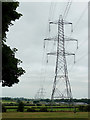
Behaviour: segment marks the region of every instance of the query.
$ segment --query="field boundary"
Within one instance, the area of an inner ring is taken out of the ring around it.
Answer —
[[[2,118],[2,120],[90,120],[87,118]]]

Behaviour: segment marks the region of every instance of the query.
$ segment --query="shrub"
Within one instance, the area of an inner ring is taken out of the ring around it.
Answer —
[[[37,106],[43,106],[41,104],[37,103]]]
[[[83,113],[84,109],[84,106],[80,105],[78,108],[80,112],[81,110]]]
[[[40,110],[40,112],[48,112],[47,108],[45,107],[41,107]]]
[[[84,112],[90,112],[90,105],[85,105],[87,106],[80,106],[78,107],[79,111]]]
[[[35,108],[31,107],[33,108],[27,108],[27,112],[35,112],[36,111]]]
[[[90,112],[90,103],[88,106],[88,112]]]
[[[84,107],[84,111],[86,112],[90,112],[90,105],[88,105]]]
[[[6,112],[7,109],[6,108],[3,104],[2,106],[2,112]]]

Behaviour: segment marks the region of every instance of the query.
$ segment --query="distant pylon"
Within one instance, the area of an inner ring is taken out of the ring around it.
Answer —
[[[45,95],[45,90],[42,86],[37,92],[35,96],[36,101],[37,100],[44,99]]]
[[[64,21],[63,17],[62,19],[62,15],[60,15],[59,20],[54,22],[50,21],[49,22],[49,27],[51,24],[55,24],[58,25],[58,36],[53,38],[47,38],[43,40],[48,41],[53,41],[53,40],[57,42],[57,51],[53,52],[53,51],[49,53],[46,54],[49,55],[56,55],[56,60],[55,75],[53,85],[51,97],[51,101],[53,101],[55,97],[57,99],[63,98],[62,99],[66,98],[64,99],[66,99],[72,100],[73,96],[72,98],[72,93],[70,84],[68,74],[67,64],[66,60],[66,56],[71,55],[73,55],[74,57],[74,62],[75,64],[75,54],[73,53],[67,53],[65,49],[65,41],[76,41],[77,43],[77,50],[78,48],[78,41],[77,39],[69,38],[65,38],[64,31],[64,25],[66,24],[70,24],[72,28],[72,24],[73,23],[69,22]],[[73,29],[71,29],[71,32],[73,32]]]

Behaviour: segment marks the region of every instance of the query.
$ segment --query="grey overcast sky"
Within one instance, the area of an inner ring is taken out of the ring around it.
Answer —
[[[7,44],[11,46],[11,48],[15,48],[14,47],[18,49],[18,52],[16,53],[16,57],[22,60],[24,62],[20,65],[26,70],[26,73],[20,77],[20,82],[17,84],[13,85],[13,87],[8,87],[2,88],[2,96],[15,97],[19,97],[34,98],[38,90],[43,86],[45,90],[45,98],[50,98],[51,94],[54,77],[54,74],[55,64],[53,64],[55,61],[55,57],[49,57],[49,62],[46,67],[43,65],[43,61],[45,62],[46,58],[43,51],[47,52],[43,49],[43,39],[49,36],[48,27],[48,19],[53,20],[53,21],[58,20],[60,14],[63,14],[63,10],[64,11],[67,4],[67,2],[58,2],[54,3],[46,2],[20,2],[20,6],[18,7],[17,11],[23,14],[23,15],[20,19],[15,21],[13,26],[10,26],[9,32],[7,34]],[[78,39],[79,44],[79,48],[76,52],[76,43],[66,43],[66,50],[70,52],[75,52],[76,54],[76,63],[74,66],[73,60],[73,56],[67,58],[68,69],[69,71],[69,75],[72,91],[73,97],[76,98],[83,98],[88,97],[88,12],[87,3],[78,2],[74,3],[72,1],[72,4],[67,17],[66,20],[72,22],[74,27],[74,31],[71,37],[74,38]],[[70,36],[70,27],[66,26],[65,28],[65,32],[66,36]],[[56,30],[55,32],[56,27],[52,27],[52,32],[51,36],[57,35]],[[47,42],[46,47],[48,44],[47,51],[52,50],[52,44],[48,43]]]

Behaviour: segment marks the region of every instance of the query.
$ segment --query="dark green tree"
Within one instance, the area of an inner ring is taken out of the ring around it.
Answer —
[[[84,111],[84,107],[86,106],[81,105],[78,107],[79,111],[83,111],[82,112]]]
[[[7,111],[6,107],[2,104],[2,112],[6,112]]]
[[[18,108],[17,111],[19,112],[23,112],[24,110],[24,104],[21,100],[18,104]]]
[[[6,38],[6,32],[10,31],[9,30],[9,26],[13,25],[12,21],[16,21],[15,20],[20,18],[22,15],[23,14],[21,14],[16,11],[17,7],[19,7],[19,2],[2,2],[2,37],[4,41]]]
[[[22,15],[16,11],[16,9],[19,5],[19,2],[2,2],[2,86],[6,86],[10,87],[11,86],[14,84],[19,82],[19,79],[18,79],[21,75],[25,73],[25,71],[21,68],[23,67],[18,67],[18,66],[22,61],[16,58],[15,55],[15,54],[17,50],[16,48],[13,49],[9,48],[11,47],[6,45],[6,41],[7,37],[6,36],[6,32],[10,31],[9,30],[9,26],[13,25],[12,22],[13,21],[14,21],[20,18]]]
[[[0,114],[2,111],[2,103],[0,101]]]

